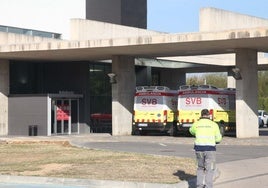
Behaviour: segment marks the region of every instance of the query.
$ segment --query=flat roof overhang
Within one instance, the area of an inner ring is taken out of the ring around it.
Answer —
[[[218,54],[235,53],[237,49],[253,49],[259,52],[268,52],[268,27],[263,28],[254,28],[213,32],[184,33],[172,34],[163,34],[148,36],[125,38],[103,39],[80,41],[70,41],[58,40],[47,42],[4,45],[0,45],[0,59],[18,60],[61,61],[103,60],[110,59],[114,56],[119,55],[123,55],[146,58],[152,58],[174,56],[186,56],[205,55]]]

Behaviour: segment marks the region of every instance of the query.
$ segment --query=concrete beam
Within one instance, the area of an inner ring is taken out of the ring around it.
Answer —
[[[249,49],[238,49],[236,53],[236,67],[240,69],[242,79],[236,80],[236,134],[238,138],[259,137],[258,124],[258,119],[257,114],[258,106],[257,102],[258,94],[258,88],[257,65],[257,51]]]
[[[112,72],[116,74],[116,83],[112,84],[112,135],[130,135],[132,131],[132,116],[134,101],[134,96],[136,83],[135,72],[135,61],[134,57],[126,56],[113,56],[112,61]]]
[[[0,46],[0,59],[21,59],[52,60],[66,60],[70,61],[91,60],[102,60],[111,59],[111,56],[120,55],[151,58],[156,57],[184,56],[216,54],[235,53],[236,49],[241,48],[256,49],[257,51],[268,52],[268,27],[261,28],[250,28],[235,30],[231,30],[215,32],[196,33],[174,34],[162,34],[143,36],[109,39],[100,39],[76,41],[56,41],[36,43],[20,44],[6,45]]]

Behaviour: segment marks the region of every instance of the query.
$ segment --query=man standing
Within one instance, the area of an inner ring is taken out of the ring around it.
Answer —
[[[199,121],[195,122],[189,130],[192,135],[195,136],[195,143],[194,147],[196,155],[197,163],[198,163],[197,172],[197,188],[212,188],[213,186],[213,178],[216,167],[215,168],[216,156],[216,144],[220,142],[222,140],[222,136],[220,132],[218,124],[214,122],[210,119],[210,115],[208,110],[204,108],[201,112],[201,117]]]

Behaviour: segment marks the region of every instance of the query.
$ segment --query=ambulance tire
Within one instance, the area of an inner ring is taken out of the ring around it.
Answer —
[[[131,133],[134,135],[141,136],[142,135],[146,135],[148,133],[145,131],[140,130],[136,130]]]
[[[193,136],[189,131],[189,130],[185,131],[184,132],[184,136],[189,137],[193,137]]]
[[[178,135],[178,131],[177,126],[175,123],[173,123],[169,131],[169,135],[171,136],[175,136],[174,137]]]
[[[148,134],[148,131],[143,131],[145,130],[142,131],[141,129],[140,134],[141,135],[143,136]]]
[[[136,129],[132,131],[132,135],[140,135],[140,131],[137,129]]]

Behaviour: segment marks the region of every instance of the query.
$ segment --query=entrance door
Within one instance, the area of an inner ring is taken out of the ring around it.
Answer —
[[[79,99],[52,99],[52,121],[51,125],[52,125],[51,129],[51,133],[54,134],[66,134],[79,133]]]

